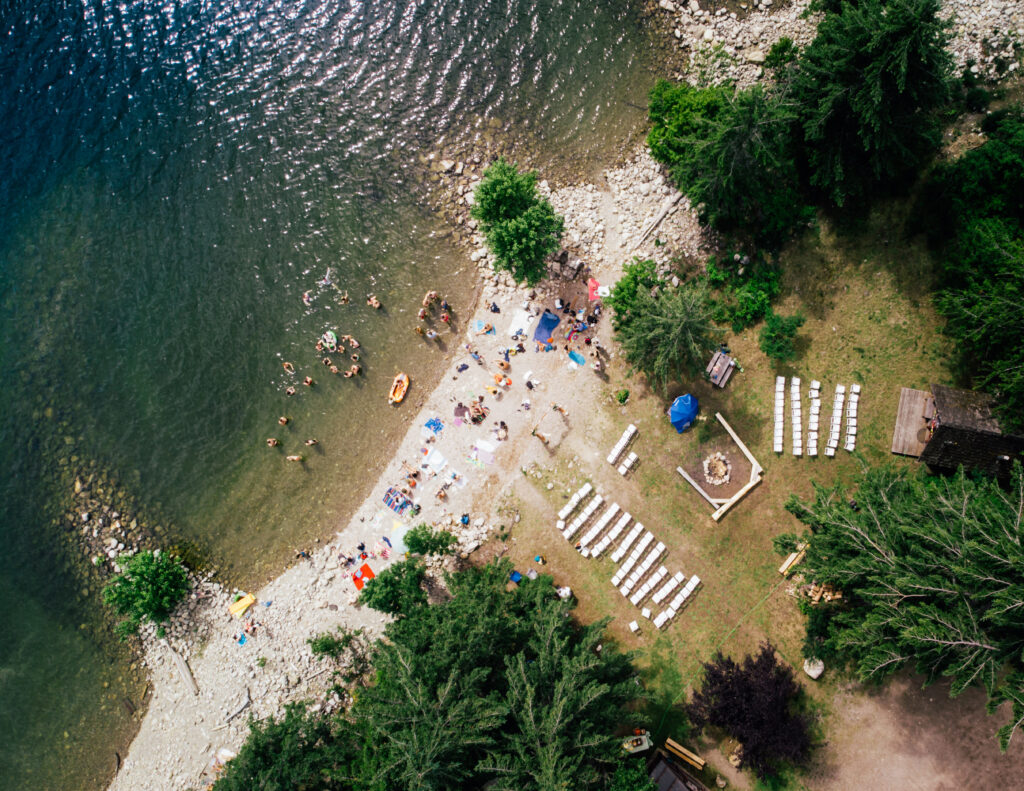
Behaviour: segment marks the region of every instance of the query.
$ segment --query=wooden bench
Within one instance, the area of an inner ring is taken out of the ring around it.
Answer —
[[[706,761],[696,754],[690,751],[670,738],[665,741],[665,749],[700,771],[705,769]]]

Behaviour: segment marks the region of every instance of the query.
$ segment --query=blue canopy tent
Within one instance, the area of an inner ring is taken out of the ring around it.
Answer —
[[[541,315],[536,329],[533,335],[534,340],[545,344],[550,345],[553,331],[557,327],[561,320],[557,315],[549,311],[545,310],[545,312]]]
[[[672,404],[668,412],[671,423],[676,428],[677,433],[681,433],[691,425],[698,414],[699,408],[698,400],[690,394],[686,394],[676,398]]]

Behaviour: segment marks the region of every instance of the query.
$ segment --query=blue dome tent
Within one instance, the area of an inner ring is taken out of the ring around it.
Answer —
[[[691,425],[698,414],[699,408],[698,400],[690,394],[686,394],[676,398],[672,404],[668,412],[671,423],[676,428],[677,433],[681,433]]]

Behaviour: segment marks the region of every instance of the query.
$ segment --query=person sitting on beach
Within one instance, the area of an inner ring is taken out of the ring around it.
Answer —
[[[276,447],[280,445],[279,440],[273,437],[271,437],[266,440],[267,447]]]
[[[432,329],[430,329],[424,334],[428,340],[433,340],[438,337],[438,333]]]
[[[289,386],[286,390],[285,392],[287,396],[291,396],[295,394],[296,390],[293,386]]]
[[[290,374],[295,374],[295,368],[291,362],[286,361],[282,363],[284,370]]]
[[[427,311],[425,307],[421,307],[421,308],[418,312],[417,316],[420,321],[427,319]]]
[[[510,369],[510,363],[505,360],[499,360],[497,363],[498,367],[506,371]]]
[[[310,376],[306,376],[303,383],[307,386],[311,386],[314,384],[314,380]]]
[[[443,323],[449,324],[451,320],[448,312],[445,312],[441,314],[440,319]]]
[[[440,305],[441,310],[446,312],[450,310],[449,304],[446,298],[442,298]]]
[[[418,325],[414,328],[417,334],[421,336],[425,336],[425,331],[423,327]]]

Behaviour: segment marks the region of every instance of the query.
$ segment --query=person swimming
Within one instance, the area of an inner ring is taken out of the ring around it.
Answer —
[[[312,304],[311,291],[305,291],[302,296],[302,300],[306,306],[310,306]]]
[[[323,278],[319,281],[319,285],[323,286],[327,286],[332,285],[331,274],[331,268],[329,267],[326,272]]]
[[[287,396],[291,396],[295,394],[296,390],[293,386],[289,386],[286,390],[285,392]]]
[[[314,380],[310,376],[306,376],[303,383],[307,386],[311,386],[314,384]]]
[[[290,374],[294,374],[295,370],[294,366],[291,362],[285,361],[282,364],[285,371]]]
[[[361,368],[358,364],[354,364],[348,369],[353,375],[361,373]]]
[[[279,440],[273,437],[271,437],[266,440],[267,447],[276,447],[280,445]]]
[[[380,302],[376,296],[372,294],[367,294],[366,304],[376,309],[380,309],[382,306]]]

